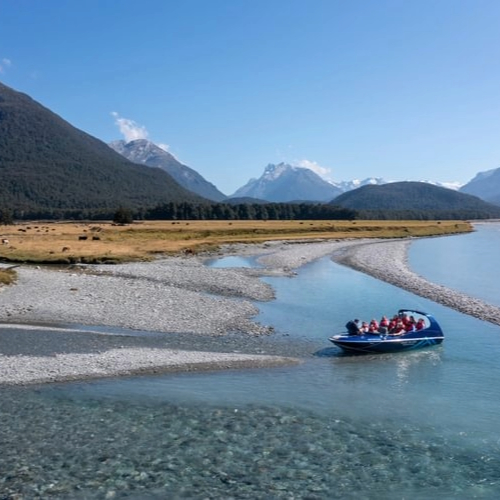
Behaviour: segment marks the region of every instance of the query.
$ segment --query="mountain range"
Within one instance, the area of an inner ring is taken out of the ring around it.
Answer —
[[[225,195],[193,169],[179,162],[172,154],[147,139],[138,139],[133,141],[115,140],[107,145],[134,163],[163,169],[168,173],[183,187],[209,200],[218,202],[225,201],[232,203],[239,202],[298,202],[302,201],[325,202],[330,200],[342,193],[369,184],[383,184],[387,182],[380,178],[368,178],[362,181],[355,180],[336,183],[328,182],[309,169],[281,163],[277,165],[269,164],[259,179],[251,179],[233,194],[229,196]]]
[[[109,143],[110,147],[134,163],[161,168],[167,172],[183,187],[207,199],[218,202],[226,201],[232,204],[237,203],[259,202],[294,203],[303,201],[316,202],[328,202],[343,193],[367,185],[382,185],[392,182],[373,177],[362,180],[353,180],[337,182],[326,181],[310,169],[291,165],[284,163],[267,165],[261,177],[251,179],[243,186],[235,191],[232,195],[226,196],[213,185],[194,170],[178,161],[174,156],[152,142],[145,139],[140,139],[127,142],[120,139]],[[445,184],[435,183],[435,185],[455,189],[459,187],[451,183]],[[422,181],[427,183],[434,184],[429,181]]]
[[[353,181],[338,183],[328,182],[309,169],[281,163],[268,165],[259,179],[252,179],[224,201],[231,204],[294,203],[327,203],[344,208],[355,210],[366,218],[403,218],[424,217],[448,219],[453,218],[487,218],[500,217],[500,207],[486,202],[478,197],[427,182],[387,182],[380,178],[368,178],[362,181]],[[127,143],[123,141],[115,141],[109,145],[132,161],[166,169],[187,188],[214,199],[213,185],[204,180],[201,176],[193,176],[193,170],[177,161],[173,156],[146,140],[138,140]],[[216,202],[221,200],[222,193],[215,190]]]
[[[7,208],[17,217],[49,217],[53,218],[86,217],[110,212],[124,206],[139,212],[170,203],[190,203],[227,202],[232,204],[273,202],[342,203],[346,207],[362,208],[369,192],[371,208],[393,210],[386,204],[388,199],[398,200],[398,208],[411,207],[410,200],[424,210],[430,200],[433,207],[439,206],[438,199],[448,204],[448,208],[460,205],[490,213],[490,205],[474,208],[475,196],[500,205],[500,169],[481,173],[458,191],[442,188],[437,191],[422,187],[423,183],[414,183],[406,196],[397,196],[402,187],[379,178],[335,183],[326,181],[311,170],[282,163],[268,165],[259,179],[252,179],[228,198],[193,169],[181,163],[171,154],[147,140],[115,141],[109,145],[76,128],[54,113],[29,97],[0,83],[0,209]],[[460,195],[456,200],[449,194]]]
[[[274,202],[290,202],[306,200],[321,202],[333,199],[343,193],[369,185],[379,185],[388,184],[395,181],[387,181],[379,177],[372,177],[361,180],[336,181],[326,181],[310,169],[294,166],[284,163],[278,165],[270,164],[266,167],[262,176],[257,179],[252,179],[246,184],[235,192],[230,198],[243,197],[251,197]],[[420,181],[441,187],[456,190],[460,187],[453,183],[435,183],[428,181]]]

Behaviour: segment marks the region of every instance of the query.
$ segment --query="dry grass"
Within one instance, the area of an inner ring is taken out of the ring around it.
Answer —
[[[17,277],[17,276],[16,272],[12,269],[3,269],[1,270],[0,271],[0,285],[9,285],[15,282]]]
[[[24,223],[11,226],[0,226],[0,236],[8,240],[8,244],[0,245],[0,259],[11,262],[52,263],[65,263],[84,262],[93,263],[149,260],[160,254],[176,254],[184,251],[195,252],[228,243],[255,243],[273,240],[300,240],[362,238],[385,238],[440,235],[468,232],[472,230],[471,224],[463,221],[173,221],[154,221],[150,222],[136,222],[130,225],[115,225],[109,222],[89,223]]]

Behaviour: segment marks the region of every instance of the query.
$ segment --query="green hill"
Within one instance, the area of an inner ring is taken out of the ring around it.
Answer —
[[[45,215],[62,216],[74,211],[113,210],[120,206],[138,209],[168,202],[203,201],[203,199],[178,185],[169,174],[162,170],[133,164],[111,149],[103,142],[77,129],[49,110],[29,97],[0,83],[0,208],[10,209],[17,216],[31,214],[37,216]]]
[[[422,182],[397,182],[380,185],[367,185],[345,193],[335,198],[331,203],[343,207],[357,210],[362,218],[399,219],[475,219],[496,218],[500,217],[500,207],[486,202],[474,196],[462,193],[449,189]]]

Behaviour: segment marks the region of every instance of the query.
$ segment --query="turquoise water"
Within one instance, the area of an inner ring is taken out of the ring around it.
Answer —
[[[304,346],[305,361],[299,366],[274,369],[143,377],[5,391],[0,409],[0,444],[4,452],[0,459],[0,470],[31,493],[34,484],[44,495],[26,494],[27,498],[365,498],[370,499],[391,498],[498,498],[500,494],[500,440],[497,427],[500,420],[500,328],[464,315],[324,259],[305,266],[294,278],[265,278],[276,289],[276,301],[258,304],[261,312],[257,319],[276,328],[276,341]],[[437,348],[393,355],[346,356],[327,340],[330,335],[342,330],[346,320],[357,316],[366,320],[395,312],[399,308],[413,308],[433,313],[445,331],[446,341]],[[468,283],[466,271],[480,278],[480,266],[462,266],[467,254],[495,243],[497,235],[482,229],[471,235],[417,241],[410,260],[415,269],[424,267],[430,254],[437,263],[444,244],[443,262],[450,262],[450,243],[456,253],[448,270],[460,266],[463,282]],[[488,257],[494,266],[495,251],[491,250]],[[438,279],[448,279],[442,268]],[[464,240],[460,256],[457,241]],[[231,263],[241,267],[240,259]],[[3,481],[0,492],[7,491]]]
[[[207,264],[211,267],[218,268],[243,267],[255,267],[255,258],[251,257],[233,256],[229,256],[220,259],[216,259],[208,262]]]
[[[500,306],[500,267],[497,263],[500,249],[500,223],[484,223],[475,225],[475,232],[471,234],[459,235],[442,238],[420,240],[413,243],[409,255],[409,261],[413,269],[424,277],[482,299],[494,305]]]

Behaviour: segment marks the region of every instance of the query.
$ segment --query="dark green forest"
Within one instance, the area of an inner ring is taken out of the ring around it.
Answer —
[[[134,208],[149,207],[168,201],[181,201],[202,202],[202,198],[183,188],[166,172],[158,168],[145,167],[130,162],[97,139],[77,129],[26,95],[15,91],[0,83],[0,207],[10,208],[16,217],[25,218],[43,212],[49,218],[62,218],[89,210],[111,211],[121,204],[126,204]]]
[[[135,220],[351,220],[359,218],[355,210],[324,204],[295,204],[273,203],[263,204],[259,203],[253,204],[202,203],[180,202],[169,202],[149,209],[133,208],[121,205],[111,210],[94,209],[76,210],[63,210],[59,211],[42,209],[33,211],[14,212],[8,208],[0,208],[0,224],[2,219],[6,221],[23,220]]]
[[[335,205],[356,210],[358,217],[365,219],[396,220],[463,220],[500,218],[500,206],[485,202],[477,197],[427,183],[406,181],[390,183],[382,185],[368,185],[342,194],[334,199],[331,203]]]
[[[222,203],[202,204],[180,203],[182,204],[168,203],[146,212],[145,218],[153,220],[279,220],[351,220],[357,218],[357,211],[327,204],[294,204],[280,203],[232,204]]]
[[[447,210],[357,210],[329,204],[312,204],[306,203],[300,204],[270,203],[242,204],[212,203],[170,202],[151,208],[132,208],[121,205],[109,210],[95,209],[80,210],[76,209],[59,211],[42,209],[33,211],[18,212],[5,208],[0,208],[0,223],[8,224],[18,220],[114,220],[120,222],[129,222],[133,220],[468,220],[500,218],[500,211]]]

